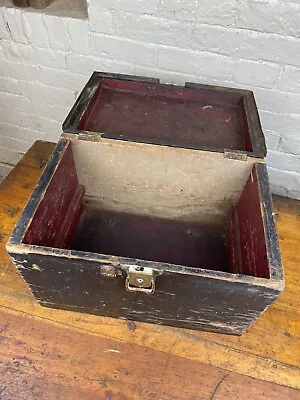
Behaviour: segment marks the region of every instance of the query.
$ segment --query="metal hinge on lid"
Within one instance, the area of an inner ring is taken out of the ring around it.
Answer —
[[[247,161],[248,157],[246,152],[242,151],[234,150],[236,151],[224,150],[224,157],[230,159],[238,160],[243,161]]]
[[[78,133],[78,138],[79,140],[90,141],[100,141],[103,135],[103,133],[89,132],[85,132],[87,131]]]
[[[155,290],[155,285],[154,272],[152,268],[141,267],[137,266],[129,266],[126,279],[125,286],[126,290],[130,292],[142,292],[152,294]]]

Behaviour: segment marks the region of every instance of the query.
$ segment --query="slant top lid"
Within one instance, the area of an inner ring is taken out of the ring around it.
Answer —
[[[70,112],[63,125],[63,132],[73,134],[88,133],[92,139],[94,134],[100,137],[137,142],[221,152],[227,151],[234,152],[242,152],[253,157],[264,158],[266,154],[266,146],[253,93],[252,91],[190,83],[181,86],[162,84],[156,79],[98,72],[94,72]]]

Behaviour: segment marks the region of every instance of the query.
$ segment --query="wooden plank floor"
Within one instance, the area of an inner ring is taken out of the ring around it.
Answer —
[[[137,399],[203,399],[207,400],[234,399],[293,399],[300,399],[300,349],[300,201],[274,197],[278,230],[286,279],[286,290],[278,300],[242,337],[238,337],[186,330],[141,323],[134,323],[114,319],[43,308],[37,304],[5,252],[5,243],[53,149],[53,143],[37,142],[0,186],[0,400],[55,399],[98,399],[114,400]]]

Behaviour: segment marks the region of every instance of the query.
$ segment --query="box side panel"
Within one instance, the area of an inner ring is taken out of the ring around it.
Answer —
[[[33,293],[41,304],[47,306],[101,315],[187,328],[233,334],[242,334],[268,306],[272,303],[279,293],[277,290],[249,284],[245,284],[184,274],[166,272],[156,277],[156,289],[153,295],[139,292],[126,292],[125,287],[125,272],[114,265],[103,264],[87,259],[72,259],[59,256],[52,256],[41,254],[26,254],[11,254],[20,272],[29,285]],[[103,268],[110,267],[110,274],[103,274]]]
[[[255,167],[258,180],[261,203],[266,244],[267,248],[267,253],[270,271],[271,278],[276,280],[281,281],[283,289],[284,283],[284,277],[279,244],[275,221],[275,213],[273,205],[272,197],[270,189],[269,181],[266,164],[256,164]]]
[[[255,165],[237,203],[234,207],[229,218],[229,246],[233,248],[231,258],[232,272],[265,278],[270,278],[269,261],[267,254],[267,246],[265,234],[265,227],[263,221],[263,216],[262,199],[260,193],[257,171]]]
[[[263,163],[255,163],[253,169],[237,204],[233,206],[229,213],[228,238],[228,248],[230,268],[231,272],[254,276],[258,277],[269,278],[277,282],[277,287],[284,288],[284,279],[279,246],[274,216],[274,211],[270,189],[266,165]]]
[[[84,187],[79,184],[73,155],[71,146],[69,145],[62,156],[53,174],[48,176],[49,184],[43,194],[37,209],[33,216],[31,221],[24,236],[23,243],[52,247],[64,247],[68,242],[69,238],[73,231],[82,211],[82,200],[84,193]]]
[[[19,246],[21,244],[24,237],[27,229],[32,219],[49,184],[49,183],[59,164],[61,159],[64,155],[65,151],[70,143],[71,142],[63,138],[59,140],[53,151],[42,174],[39,179],[22,213],[20,218],[16,224],[7,243],[6,248],[8,248],[15,245]]]

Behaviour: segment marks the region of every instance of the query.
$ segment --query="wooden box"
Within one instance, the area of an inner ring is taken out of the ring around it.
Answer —
[[[94,72],[63,125],[64,132],[7,245],[7,250],[38,301],[45,306],[167,325],[239,335],[243,333],[276,298],[284,288],[284,282],[265,159],[266,149],[253,94],[249,91],[187,83],[184,87],[164,85],[152,79]]]

